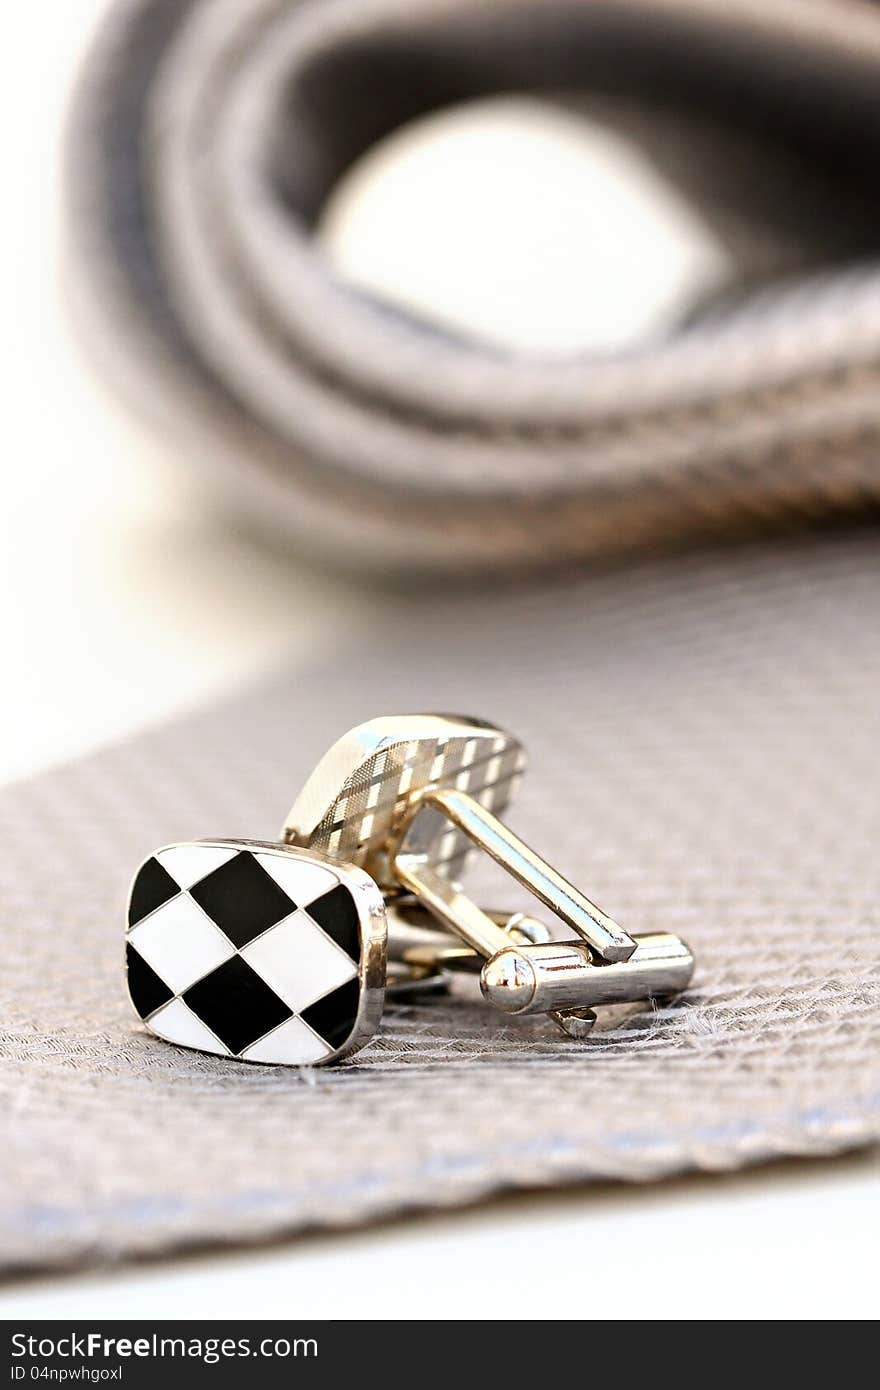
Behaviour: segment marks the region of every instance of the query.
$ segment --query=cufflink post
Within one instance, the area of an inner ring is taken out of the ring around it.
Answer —
[[[392,861],[397,878],[410,891],[436,903],[437,913],[455,930],[466,931],[471,944],[487,953],[504,949],[510,942],[504,941],[497,926],[484,920],[486,914],[432,869],[418,835],[418,819],[428,807],[436,811],[544,903],[585,942],[600,959],[607,962],[626,962],[636,949],[635,940],[481,804],[462,790],[432,787],[424,792],[414,803],[412,818]]]

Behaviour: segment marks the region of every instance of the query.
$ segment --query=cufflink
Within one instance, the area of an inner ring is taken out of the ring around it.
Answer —
[[[423,940],[403,958],[427,966],[480,971],[482,994],[488,1003],[506,1013],[547,1013],[568,1036],[583,1038],[595,1022],[594,1005],[664,998],[685,989],[695,966],[689,947],[669,932],[633,937],[500,821],[525,768],[525,750],[517,737],[500,728],[465,716],[407,715],[373,719],[348,732],[324,756],[298,796],[281,831],[284,843],[316,850],[364,869],[406,916],[406,895],[460,942],[458,948]],[[459,881],[472,850],[480,848],[537,897],[574,936],[564,941],[552,941],[535,919],[486,913],[463,890]]]
[[[584,1038],[595,1023],[595,1005],[671,997],[688,985],[695,964],[687,946],[669,932],[632,937],[500,821],[526,764],[523,746],[512,734],[483,722],[456,716],[410,715],[373,720],[354,729],[331,748],[306,783],[283,826],[281,843],[218,839],[168,845],[151,855],[135,874],[129,901],[126,944],[128,990],[134,1009],[152,1033],[171,1043],[249,1062],[306,1065],[329,1064],[355,1053],[376,1035],[387,992],[439,993],[456,970],[479,975],[484,1000],[505,1014],[548,1014],[569,1037]],[[460,885],[469,856],[481,848],[546,905],[574,936],[555,941],[544,922],[526,914],[483,910]]]
[[[387,930],[384,897],[364,870],[307,851],[274,844],[228,840],[174,844],[158,850],[139,867],[130,890],[126,947],[128,992],[135,1010],[152,1034],[178,1045],[252,1062],[298,1065],[331,1063],[359,1049],[373,1036],[382,1014],[387,977]],[[433,972],[424,967],[411,973],[427,977]]]

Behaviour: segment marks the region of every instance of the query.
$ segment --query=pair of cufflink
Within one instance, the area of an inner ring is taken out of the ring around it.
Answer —
[[[127,981],[132,1005],[151,1033],[171,1043],[250,1062],[301,1065],[329,1064],[360,1050],[379,1029],[386,992],[446,991],[450,971],[477,972],[487,1003],[507,1015],[548,1014],[569,1037],[584,1038],[594,1023],[596,1005],[667,998],[687,988],[694,961],[686,944],[669,932],[631,937],[499,821],[526,764],[523,746],[513,735],[478,720],[436,714],[376,718],[350,731],[325,754],[295,802],[277,843],[220,839],[174,844],[157,851],[141,865],[131,886],[127,932]],[[474,848],[481,849],[536,895],[575,935],[555,941],[544,924],[528,915],[483,911],[459,886],[464,864]]]

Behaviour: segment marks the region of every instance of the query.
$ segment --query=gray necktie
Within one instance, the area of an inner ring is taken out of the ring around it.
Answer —
[[[875,191],[880,152],[880,15],[875,6],[834,0],[615,0],[611,3],[530,0],[323,0],[125,0],[117,6],[84,75],[70,141],[71,222],[83,305],[97,319],[108,365],[217,483],[234,488],[241,503],[338,564],[452,570],[550,565],[688,536],[729,532],[876,507],[880,410],[880,214]],[[595,104],[631,136],[701,210],[738,267],[730,293],[696,309],[676,330],[631,352],[547,362],[446,334],[338,283],[310,239],[322,201],[349,163],[391,129],[435,107],[512,88]]]

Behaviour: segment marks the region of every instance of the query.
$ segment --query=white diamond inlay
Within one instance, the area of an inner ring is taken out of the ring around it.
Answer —
[[[316,1000],[356,976],[359,968],[303,911],[297,911],[245,947],[240,954],[266,981],[293,1010],[300,1011]]]
[[[316,1062],[329,1055],[332,1049],[298,1018],[294,1016],[278,1027],[265,1037],[244,1050],[241,1056],[249,1061],[295,1065],[303,1065]]]
[[[335,888],[339,881],[338,877],[329,867],[316,863],[312,863],[280,853],[256,853],[255,858],[299,908],[305,905]]]
[[[172,847],[159,853],[155,857],[182,889],[187,889],[229,860],[235,857],[239,851],[234,848],[227,848],[191,843]]]
[[[180,1045],[227,1056],[229,1051],[224,1045],[181,999],[174,999],[160,1009],[149,1018],[148,1027],[161,1038]]]
[[[188,895],[182,893],[158,909],[136,926],[129,935],[129,941],[175,993],[179,993],[234,954],[234,947]]]

